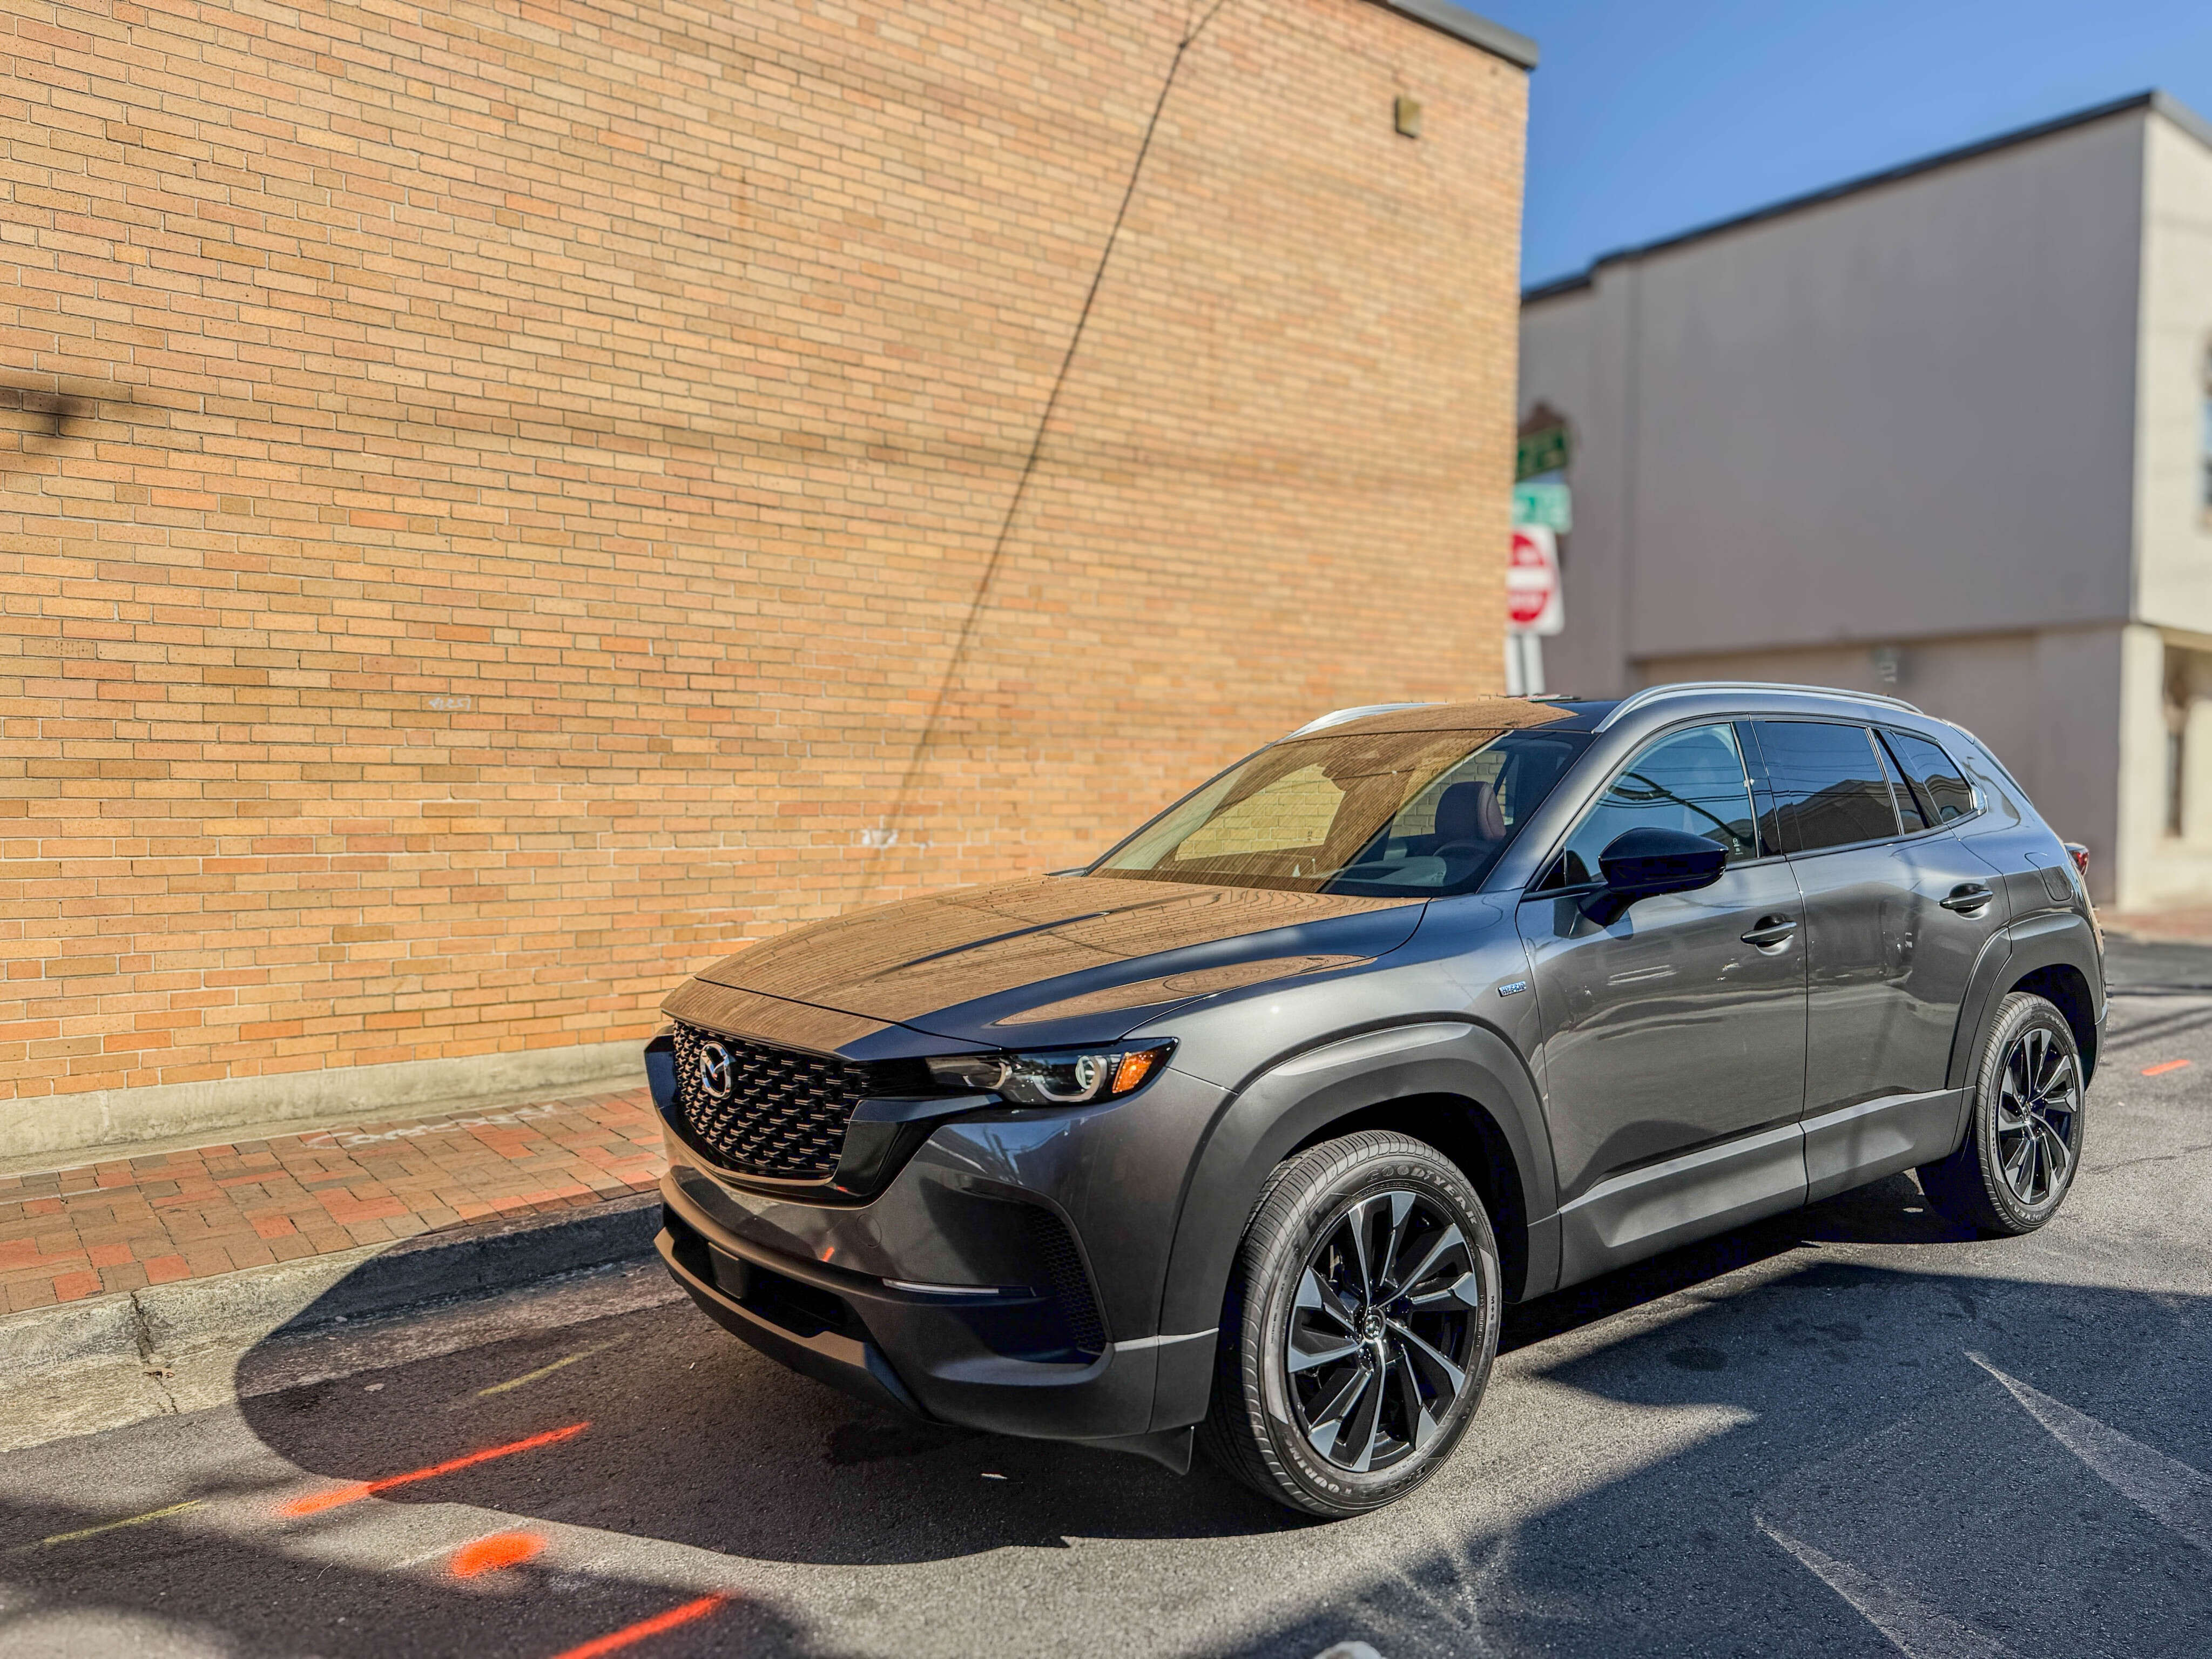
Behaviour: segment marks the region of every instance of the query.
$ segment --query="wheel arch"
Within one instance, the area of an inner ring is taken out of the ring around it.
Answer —
[[[1529,1220],[1526,1182],[1510,1141],[1492,1113],[1478,1101],[1458,1094],[1408,1096],[1377,1102],[1316,1127],[1284,1155],[1288,1159],[1321,1143],[1365,1130],[1393,1131],[1430,1145],[1456,1165],[1474,1184],[1488,1213],[1498,1243],[1501,1282],[1507,1301],[1521,1300],[1528,1283]]]
[[[2021,975],[2008,988],[2006,995],[2018,991],[2035,994],[2056,1006],[2075,1036],[2081,1057],[2082,1081],[2085,1086],[2094,1077],[2097,1063],[2099,1033],[2089,982],[2082,969],[2070,963],[2052,963]]]
[[[2101,970],[2095,938],[2088,921],[2075,911],[2060,910],[2030,918],[1992,936],[1972,974],[1969,995],[1961,1011],[1947,1082],[1953,1088],[1971,1088],[1984,1047],[2004,997],[2016,991],[2028,991],[2052,1001],[2066,1018],[2081,1051],[2085,1085],[2095,1070],[2104,1000]]]
[[[1218,1109],[1196,1155],[1179,1211],[1163,1294],[1162,1332],[1190,1332],[1217,1326],[1237,1249],[1268,1177],[1283,1161],[1306,1146],[1363,1128],[1389,1128],[1434,1145],[1463,1169],[1492,1210],[1504,1270],[1510,1257],[1521,1272],[1507,1295],[1542,1293],[1556,1273],[1555,1186],[1548,1138],[1533,1079],[1518,1053],[1495,1030],[1461,1018],[1431,1018],[1336,1036],[1271,1062],[1238,1087]]]

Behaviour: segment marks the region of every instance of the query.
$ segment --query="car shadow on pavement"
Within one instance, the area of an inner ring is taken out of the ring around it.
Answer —
[[[1902,1175],[1657,1256],[1506,1310],[1501,1325],[1500,1352],[1510,1352],[1812,1243],[1919,1244],[1960,1242],[1970,1236],[1933,1210],[1912,1178]]]
[[[2073,1659],[2087,1653],[2181,1657],[2212,1652],[2212,1590],[2201,1553],[2212,1532],[2212,1425],[2201,1405],[2212,1361],[2212,1299],[1816,1261],[1663,1326],[1528,1374],[1643,1426],[1650,1452],[1593,1490],[1577,1484],[1590,1447],[1462,1448],[1454,1473],[1412,1500],[1401,1530],[1416,1546],[1316,1609],[1212,1652],[1291,1659],[1356,1638],[1392,1659],[1473,1653],[1927,1656],[1979,1659]],[[1528,1477],[1532,1457],[1557,1468],[1560,1494],[1499,1522],[1484,1518],[1483,1483]]]
[[[246,1528],[149,1524],[112,1531],[112,1513],[15,1498],[0,1501],[0,1649],[12,1659],[92,1659],[130,1654],[163,1659],[293,1659],[306,1654],[384,1659],[395,1656],[545,1656],[612,1641],[609,1652],[653,1634],[656,1659],[682,1653],[836,1656],[766,1602],[738,1594],[705,1595],[598,1566],[585,1572],[529,1561],[465,1582],[445,1567],[450,1548],[409,1571],[358,1554],[351,1559]],[[209,1514],[257,1506],[251,1485],[213,1483],[201,1488]]]
[[[563,1524],[594,1527],[756,1560],[848,1565],[942,1560],[1011,1547],[1064,1549],[1066,1539],[1212,1539],[1302,1528],[1314,1524],[1250,1493],[1200,1461],[1185,1478],[1133,1455],[976,1433],[887,1415],[786,1370],[725,1334],[684,1302],[411,1362],[368,1376],[265,1391],[253,1376],[271,1345],[240,1363],[240,1409],[257,1437],[291,1463],[340,1481],[374,1481],[586,1424],[570,1437],[380,1492],[392,1503],[459,1502]],[[1900,1180],[1680,1251],[1511,1312],[1503,1346],[1514,1351],[1823,1237],[1900,1244],[1959,1237],[1929,1213],[1910,1180]]]
[[[2212,1592],[2184,1525],[2145,1508],[2144,1492],[2212,1491],[2212,1428],[2199,1395],[2212,1366],[2212,1299],[2008,1277],[2011,1245],[1965,1241],[1901,1178],[1652,1261],[1511,1314],[1499,1379],[1474,1431],[1435,1481],[1385,1514],[1328,1527],[1288,1516],[1201,1465],[1183,1480],[1137,1458],[945,1430],[881,1416],[753,1354],[680,1302],[264,1394],[254,1391],[262,1350],[241,1361],[240,1413],[258,1443],[226,1450],[193,1491],[256,1524],[197,1530],[168,1522],[97,1535],[57,1594],[0,1607],[0,1649],[123,1651],[139,1626],[205,1632],[199,1652],[549,1654],[660,1617],[719,1584],[732,1598],[690,1626],[655,1635],[652,1653],[821,1654],[896,1650],[914,1597],[1004,1635],[998,1652],[1051,1651],[1041,1590],[979,1614],[972,1562],[994,1552],[1121,1540],[1133,1623],[1190,1589],[1175,1564],[1204,1560],[1217,1596],[1249,1601],[1210,1634],[1119,1650],[1304,1658],[1354,1637],[1392,1659],[1480,1651],[1875,1654],[1895,1650],[1998,1656],[2212,1652]],[[114,1513],[22,1499],[0,1504],[1,1579],[39,1582],[78,1546],[40,1552],[35,1540],[108,1523]],[[464,1584],[443,1566],[456,1540],[504,1528],[556,1540],[541,1563]],[[2148,1486],[2114,1485],[2133,1448],[2148,1449]],[[823,1566],[888,1571],[795,1578]]]
[[[390,1502],[459,1502],[563,1524],[599,1528],[756,1560],[853,1565],[933,1561],[1011,1547],[1066,1548],[1066,1539],[1214,1537],[1279,1530],[1301,1522],[1200,1465],[1188,1480],[1135,1455],[988,1435],[892,1416],[788,1370],[730,1337],[685,1300],[304,1387],[257,1393],[252,1354],[240,1363],[240,1410],[259,1439],[294,1465],[341,1481],[376,1480],[584,1424],[570,1438],[378,1493]]]
[[[1487,1449],[1472,1436],[1447,1474],[1407,1503],[1407,1534],[1431,1540],[1317,1612],[1210,1652],[1291,1659],[1353,1638],[1395,1659],[1471,1653],[1946,1655],[1999,1659],[2074,1659],[2086,1652],[2182,1656],[2212,1652],[2212,1415],[2203,1409],[2212,1368],[2212,1297],[2002,1276],[2030,1241],[1982,1240],[1949,1226],[1904,1176],[1654,1260],[1507,1314],[1514,1382],[1569,1390],[1604,1423],[1629,1413],[1650,1446],[1620,1476],[1582,1490],[1589,1449],[1530,1437]],[[1499,1524],[1483,1521],[1482,1488],[1528,1476],[1532,1457],[1557,1466],[1560,1492]],[[1681,1291],[1656,1317],[1626,1317]],[[1757,1263],[1766,1271],[1723,1285],[1726,1274]],[[1944,1246],[1922,1267],[1911,1246]],[[1875,1254],[1830,1246],[1907,1246]]]

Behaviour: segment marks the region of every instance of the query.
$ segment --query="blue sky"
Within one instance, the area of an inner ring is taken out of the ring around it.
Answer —
[[[1807,0],[1695,5],[1644,0],[1468,0],[1474,9],[1538,40],[1543,60],[1532,79],[1523,277],[1532,283],[1579,270],[1599,254],[2147,88],[2159,87],[2212,118],[2212,0],[2109,0],[2095,5],[2044,0],[1872,0],[1854,5]]]

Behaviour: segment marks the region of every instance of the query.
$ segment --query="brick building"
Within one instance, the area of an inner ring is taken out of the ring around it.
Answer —
[[[600,1073],[648,1029],[672,981],[734,942],[869,901],[1075,862],[1229,759],[1332,704],[1496,690],[1511,434],[1527,43],[1440,0],[787,0],[707,10],[659,0],[264,5],[64,0],[6,13],[0,356],[0,1152],[304,1114],[316,1098],[390,1105]]]

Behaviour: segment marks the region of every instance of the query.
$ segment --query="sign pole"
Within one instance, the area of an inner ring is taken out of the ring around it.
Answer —
[[[1508,696],[1538,696],[1546,692],[1540,635],[1516,629],[1506,635],[1506,688]]]

